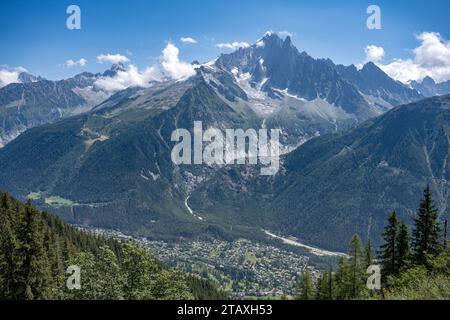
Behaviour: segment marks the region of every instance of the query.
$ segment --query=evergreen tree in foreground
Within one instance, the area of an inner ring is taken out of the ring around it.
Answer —
[[[410,263],[411,255],[409,241],[409,233],[407,225],[401,221],[399,228],[398,234],[396,242],[395,259],[396,266],[395,266],[397,273],[408,267]]]
[[[42,299],[46,297],[51,274],[46,252],[45,252],[42,240],[43,238],[43,226],[40,219],[40,213],[28,203],[24,209],[24,213],[21,217],[21,221],[19,222],[18,235],[17,237],[19,242],[18,251],[18,266],[16,271],[16,275],[18,283],[18,290],[15,297],[17,299]]]
[[[331,266],[330,266],[328,270],[322,274],[318,281],[317,290],[317,299],[320,300],[333,300],[335,297],[335,281]]]
[[[348,263],[349,267],[350,285],[350,299],[357,299],[361,297],[365,288],[366,282],[365,283],[366,275],[365,260],[364,258],[361,240],[359,236],[355,234],[352,239],[350,243],[350,249],[349,254],[350,258]]]
[[[345,259],[343,256],[339,257],[338,264],[335,276],[336,288],[336,299],[339,300],[345,300],[350,298],[349,281],[349,269]]]
[[[381,248],[379,255],[383,267],[382,276],[384,286],[381,297],[375,292],[368,291],[364,285],[368,277],[362,272],[372,261],[370,242],[368,243],[361,260],[361,245],[359,237],[354,236],[350,244],[349,258],[340,257],[334,277],[334,297],[339,300],[374,298],[410,300],[431,300],[435,299],[444,300],[450,299],[450,250],[442,250],[445,239],[439,239],[440,232],[437,220],[437,214],[432,204],[431,195],[428,187],[419,209],[421,213],[417,219],[416,228],[413,239],[416,246],[422,243],[422,247],[427,249],[412,255],[410,249],[410,241],[408,227],[404,222],[398,220],[395,212],[391,213],[383,233],[384,242]],[[325,273],[319,278],[317,299],[327,299],[326,290],[326,280],[329,274]],[[417,257],[421,258],[424,262],[416,261]],[[360,277],[356,276],[359,271]]]
[[[383,244],[381,247],[379,258],[381,262],[382,266],[382,277],[384,283],[388,276],[394,275],[397,273],[396,254],[396,249],[398,229],[398,222],[396,212],[392,212],[388,219],[388,224],[385,228],[383,235]]]
[[[337,270],[332,279],[333,289],[333,298],[340,300],[348,300],[368,298],[369,297],[369,293],[366,287],[367,277],[366,271],[367,269],[367,265],[371,259],[370,246],[368,243],[366,250],[363,250],[362,242],[358,235],[354,235],[349,245],[348,258],[340,257],[338,263]]]
[[[433,203],[432,196],[429,186],[428,185],[424,192],[422,201],[420,202],[418,214],[417,218],[414,221],[415,228],[413,232],[413,240],[414,259],[416,264],[423,265],[427,265],[427,255],[438,256],[442,251],[442,246],[440,242],[441,231],[438,220],[438,212],[435,208]]]
[[[313,281],[309,270],[306,266],[304,270],[303,270],[300,282],[298,286],[298,294],[297,296],[298,300],[314,300],[315,296],[315,291]]]
[[[372,245],[370,239],[369,239],[366,247],[365,250],[364,255],[365,253],[365,267],[367,268],[371,265],[373,264],[373,252]]]

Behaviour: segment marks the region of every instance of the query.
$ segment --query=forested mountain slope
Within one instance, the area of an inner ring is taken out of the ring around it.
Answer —
[[[49,213],[39,211],[29,203],[23,204],[10,197],[6,192],[0,195],[0,299],[14,300],[35,299],[207,299],[226,298],[225,294],[219,291],[206,281],[168,268],[155,259],[147,250],[129,242],[123,242],[90,234],[68,225]],[[70,290],[66,287],[66,280],[71,275],[66,273],[67,268],[74,265],[79,267],[81,272],[80,282],[81,288]]]

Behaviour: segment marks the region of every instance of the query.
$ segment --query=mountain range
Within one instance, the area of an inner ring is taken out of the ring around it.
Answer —
[[[237,223],[251,225],[293,236],[315,245],[339,250],[343,248],[355,232],[379,245],[382,231],[388,214],[394,210],[407,224],[412,224],[424,188],[428,183],[433,191],[436,204],[442,219],[449,219],[450,174],[448,161],[449,153],[450,96],[446,95],[397,107],[381,116],[367,121],[354,129],[340,134],[328,135],[312,139],[284,157],[282,172],[274,177],[262,177],[254,167],[229,167],[216,172],[216,176],[204,182],[191,194],[189,204],[192,210],[207,220],[226,217],[225,224]]]
[[[114,77],[119,70],[123,70],[123,66],[118,64],[113,66],[102,74],[96,74],[85,72],[68,79],[56,81],[47,80],[41,77],[37,77],[25,72],[20,73],[18,78],[21,83],[13,83],[1,88],[0,89],[0,138],[0,148],[11,141],[27,129],[43,124],[52,123],[62,118],[88,111],[93,107],[109,97],[111,93],[94,86],[95,81],[101,77]]]
[[[438,83],[435,82],[431,77],[427,76],[421,82],[415,81],[410,81],[409,83],[411,87],[419,92],[423,95],[427,97],[433,97],[431,96],[450,94],[450,80],[444,82]]]
[[[445,214],[447,197],[446,176],[448,109],[448,97],[424,100],[424,95],[411,87],[392,79],[373,63],[369,63],[359,70],[354,66],[335,65],[330,59],[315,59],[294,47],[289,36],[283,39],[271,32],[253,44],[205,64],[195,64],[196,75],[186,80],[155,82],[145,88],[133,87],[107,96],[92,85],[98,75],[84,74],[58,82],[43,80],[6,86],[0,90],[0,114],[5,143],[11,140],[0,152],[0,189],[9,191],[19,198],[30,197],[43,207],[50,207],[68,222],[110,228],[153,238],[195,237],[212,235],[221,237],[262,236],[261,229],[268,229],[328,248],[342,249],[353,232],[358,232],[376,241],[386,215],[390,209],[396,209],[410,222],[421,189],[428,181],[439,194],[439,204]],[[202,121],[204,128],[278,128],[282,130],[281,141],[283,148],[282,168],[276,176],[263,178],[256,167],[236,166],[223,168],[209,165],[175,166],[169,157],[174,144],[171,140],[172,131],[181,127],[192,131],[194,121]]]

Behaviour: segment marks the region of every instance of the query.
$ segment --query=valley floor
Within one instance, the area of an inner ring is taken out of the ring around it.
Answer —
[[[160,260],[169,265],[190,273],[198,275],[213,282],[219,287],[232,295],[238,297],[269,297],[285,295],[293,295],[296,291],[296,285],[303,269],[308,266],[313,276],[318,276],[319,272],[315,267],[311,266],[310,257],[298,253],[287,248],[282,248],[244,239],[231,242],[213,239],[208,241],[187,240],[174,243],[159,241],[150,241],[144,238],[134,238],[115,231],[93,228],[88,228],[89,231],[111,237],[134,240],[146,247]]]

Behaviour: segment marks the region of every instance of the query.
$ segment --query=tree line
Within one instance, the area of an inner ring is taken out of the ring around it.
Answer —
[[[433,203],[432,194],[428,185],[420,202],[417,214],[413,221],[414,227],[411,235],[407,225],[402,221],[398,219],[396,212],[392,212],[387,219],[387,224],[382,235],[383,243],[375,256],[370,239],[364,249],[359,235],[354,235],[349,244],[348,258],[340,257],[335,270],[331,266],[315,280],[307,266],[303,271],[298,286],[296,299],[305,300],[395,299],[450,299],[450,252],[447,246],[447,221],[442,224],[439,220],[439,214]],[[370,290],[367,286],[367,268],[375,263],[381,265],[381,290]]]

